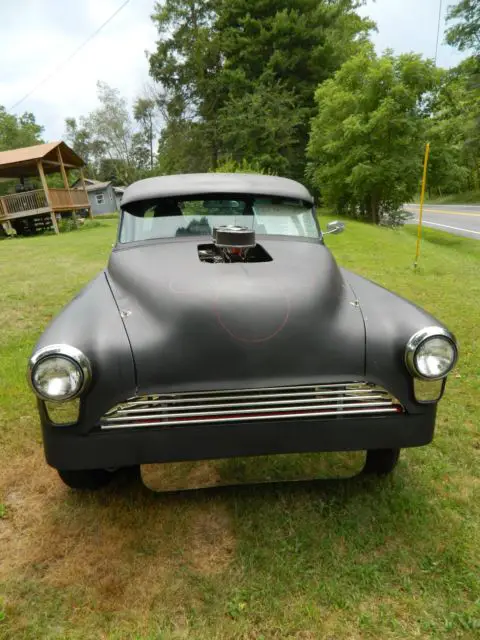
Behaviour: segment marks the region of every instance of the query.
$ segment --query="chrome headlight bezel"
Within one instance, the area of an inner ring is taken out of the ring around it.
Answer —
[[[92,375],[91,365],[89,360],[82,351],[70,345],[64,344],[53,344],[40,349],[29,359],[27,375],[29,383],[33,391],[40,399],[44,401],[61,403],[69,401],[80,396],[85,390],[91,381]],[[81,374],[81,383],[78,389],[67,396],[60,399],[53,398],[43,393],[36,386],[34,382],[34,374],[37,366],[49,358],[63,358],[76,366]]]
[[[413,376],[420,379],[430,381],[441,380],[447,377],[454,367],[458,359],[458,347],[454,336],[444,328],[436,326],[429,326],[418,331],[411,337],[407,343],[405,351],[405,362],[408,369]],[[420,347],[433,338],[442,339],[449,342],[453,349],[454,357],[448,370],[440,376],[427,376],[421,373],[418,369],[416,361],[416,356]]]

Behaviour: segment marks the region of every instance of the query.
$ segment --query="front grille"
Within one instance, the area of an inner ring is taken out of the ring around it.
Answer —
[[[333,418],[347,416],[371,416],[403,412],[402,405],[383,388],[365,382],[349,382],[300,386],[234,390],[157,394],[131,398],[113,408],[100,420],[100,426],[103,430],[146,427],[169,427],[196,424],[206,424],[311,418]]]

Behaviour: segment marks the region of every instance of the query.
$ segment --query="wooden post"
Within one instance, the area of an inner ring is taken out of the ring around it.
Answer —
[[[3,210],[3,215],[7,216],[9,212],[8,211],[7,205],[6,201],[4,197],[0,197],[0,211]]]
[[[68,179],[63,160],[60,149],[60,147],[57,147],[57,156],[60,167],[61,174],[63,179],[64,187],[68,192],[70,203],[72,207],[71,211],[73,220],[76,226],[78,226],[77,223],[76,213],[75,213],[73,200],[69,186]]]
[[[44,172],[43,167],[41,160],[37,160],[37,167],[41,181],[46,197],[48,205],[51,210],[51,216],[52,224],[57,235],[59,232],[58,226],[55,214],[53,210],[49,191]]]
[[[88,193],[86,189],[85,180],[84,175],[83,168],[80,168],[80,177],[84,192],[87,199],[87,202],[89,202]],[[90,219],[94,218],[93,217],[90,204],[88,204],[88,214]]]

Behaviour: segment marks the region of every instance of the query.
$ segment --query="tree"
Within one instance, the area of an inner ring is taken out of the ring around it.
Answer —
[[[43,132],[43,127],[37,124],[34,116],[31,112],[26,112],[20,116],[8,113],[4,107],[0,105],[0,151],[2,151],[36,145],[43,142],[41,136]]]
[[[446,100],[451,117],[463,138],[463,156],[465,164],[469,171],[469,178],[470,188],[480,189],[480,18],[480,0],[461,0],[455,5],[448,8],[447,21],[455,23],[446,30],[446,39],[448,43],[462,51],[471,50],[475,53],[453,70],[450,76],[451,81],[443,95],[455,93],[455,102]]]
[[[320,85],[315,95],[318,112],[313,120],[308,150],[310,161],[308,173],[313,184],[327,203],[338,211],[357,216],[367,216],[376,224],[396,210],[415,194],[418,187],[424,144],[425,121],[427,113],[426,95],[434,89],[438,75],[432,61],[423,61],[419,55],[410,54],[395,57],[390,52],[378,58],[371,47],[367,48],[346,62],[333,78]]]
[[[154,162],[153,141],[154,143],[154,122],[156,114],[156,106],[155,102],[152,98],[144,97],[138,97],[134,105],[134,119],[142,125],[142,135],[150,152],[150,169],[153,170]]]
[[[289,143],[277,151],[274,165],[289,175],[300,177],[303,173],[308,126],[314,105],[313,95],[318,83],[329,77],[359,45],[372,26],[371,22],[358,16],[354,11],[362,2],[354,0],[195,0],[168,0],[157,4],[153,18],[160,36],[156,51],[150,55],[150,74],[164,89],[164,105],[167,117],[199,124],[204,135],[204,147],[209,149],[211,168],[215,168],[222,158],[239,152],[239,147],[230,148],[231,141],[239,138],[253,140],[258,133],[258,124],[254,118],[245,118],[249,106],[255,106],[258,115],[260,99],[274,116],[282,113],[281,122],[284,127],[287,105],[290,119],[296,123],[288,133]],[[231,135],[225,135],[225,121],[233,126],[236,105],[241,111],[241,123]],[[272,132],[275,125],[273,121],[262,129]],[[270,104],[268,89],[273,89]]]
[[[471,49],[480,54],[480,0],[461,0],[455,5],[450,6],[447,15],[447,22],[456,21],[453,25],[446,30],[446,42],[462,51]]]
[[[43,131],[43,127],[37,124],[34,116],[31,112],[26,112],[19,116],[8,113],[4,107],[0,105],[0,151],[4,151],[31,146],[44,142],[41,137]],[[0,183],[0,195],[8,193],[15,181],[5,181]]]
[[[97,82],[100,106],[87,116],[80,118],[78,123],[73,117],[66,120],[66,137],[73,147],[88,164],[90,168],[90,174],[96,178],[112,180],[118,184],[128,184],[142,176],[148,171],[150,163],[150,139],[144,130],[138,131],[130,114],[126,100],[121,96],[118,90],[103,82]]]
[[[480,123],[479,114],[480,94],[479,87],[474,86],[478,64],[474,56],[465,60],[456,67],[443,73],[439,89],[432,103],[432,116],[428,122],[428,138],[431,143],[431,156],[429,164],[429,187],[439,193],[457,193],[463,190],[480,189]]]
[[[188,173],[207,172],[211,166],[211,151],[203,123],[194,122],[180,118],[171,118],[161,132],[158,148],[157,173],[163,175],[182,173]]]
[[[92,132],[89,127],[90,126],[87,118],[81,117],[78,122],[75,118],[66,118],[65,123],[66,128],[64,136],[67,142],[76,153],[83,159],[87,166],[88,175],[93,178],[98,177],[99,165],[105,153],[104,144],[95,140]]]
[[[256,85],[253,90],[235,98],[231,97],[218,113],[218,135],[224,150],[219,161],[230,158],[239,162],[253,163],[264,171],[285,175],[296,163],[296,158],[291,156],[292,151],[297,145],[300,135],[299,131],[303,123],[301,115],[297,108],[294,96],[279,83],[267,79]]]

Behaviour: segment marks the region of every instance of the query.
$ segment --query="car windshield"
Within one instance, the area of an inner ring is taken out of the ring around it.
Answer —
[[[153,239],[203,235],[211,237],[214,227],[225,225],[232,225],[248,227],[261,235],[280,235],[307,238],[320,238],[320,233],[311,204],[302,200],[278,197],[248,197],[216,196],[208,198],[202,196],[201,198],[181,199],[164,198],[127,204],[123,209],[119,238],[120,243],[125,243]]]

